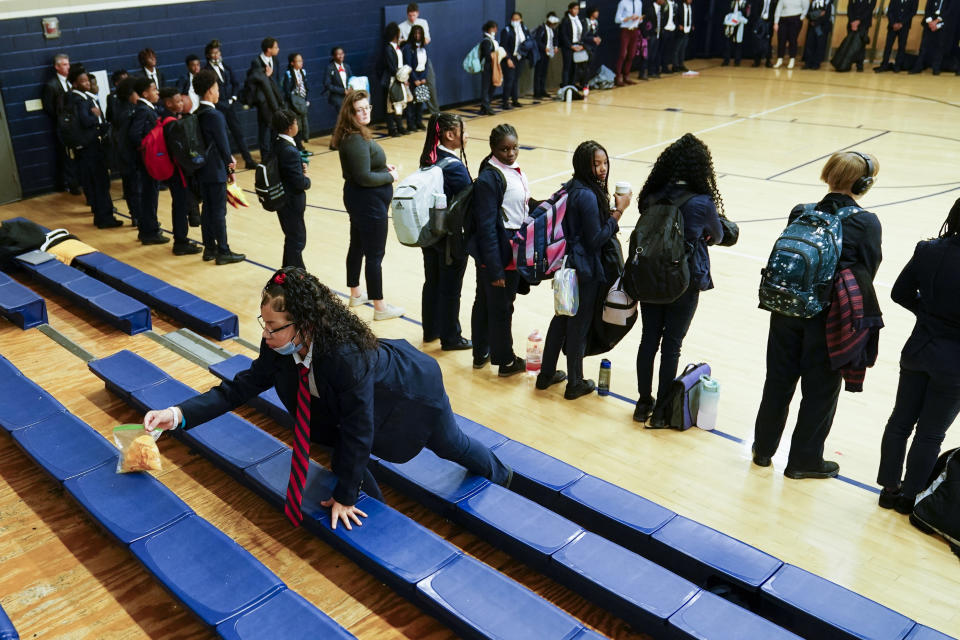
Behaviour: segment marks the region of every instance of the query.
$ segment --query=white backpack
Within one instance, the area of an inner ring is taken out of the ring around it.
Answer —
[[[637,302],[632,299],[622,288],[621,278],[618,278],[607,294],[603,304],[602,319],[604,323],[620,326],[627,326],[630,319],[635,317],[637,313]]]
[[[394,190],[391,204],[394,226],[399,242],[407,246],[421,247],[421,237],[427,229],[430,219],[430,211],[434,203],[434,194],[443,194],[443,168],[455,160],[448,157],[429,167],[421,168],[403,180]]]

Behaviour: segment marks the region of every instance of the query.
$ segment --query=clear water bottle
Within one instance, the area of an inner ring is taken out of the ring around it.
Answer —
[[[601,359],[597,388],[598,395],[602,396],[606,396],[609,394],[611,371],[611,362],[607,359]]]
[[[696,425],[703,430],[713,430],[716,426],[718,414],[718,408],[720,393],[720,386],[717,380],[709,376],[704,375],[700,377],[700,389],[699,406],[696,421]]]
[[[590,90],[589,86],[584,86],[582,90],[582,94],[585,99],[588,97]]]
[[[526,352],[526,371],[529,373],[538,374],[541,368],[543,349],[543,337],[539,330],[535,330],[528,336]]]

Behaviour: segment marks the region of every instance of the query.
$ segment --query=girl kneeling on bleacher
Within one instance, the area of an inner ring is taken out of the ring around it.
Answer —
[[[508,486],[513,473],[490,450],[461,431],[454,417],[437,362],[405,341],[379,339],[328,288],[302,269],[286,267],[272,275],[262,292],[260,322],[263,330],[260,354],[250,368],[218,386],[175,407],[146,413],[144,425],[147,430],[195,427],[236,408],[274,386],[281,400],[295,420],[293,454],[285,508],[286,516],[298,527],[302,521],[301,505],[311,440],[333,448],[332,470],[338,479],[330,498],[321,504],[331,509],[331,526],[335,529],[339,520],[349,529],[367,515],[355,507],[360,491],[382,502],[382,495],[367,465],[372,454],[391,462],[407,462],[425,447],[498,484]]]

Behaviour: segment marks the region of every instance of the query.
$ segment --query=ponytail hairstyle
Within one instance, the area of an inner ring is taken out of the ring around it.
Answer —
[[[428,122],[426,138],[420,160],[420,167],[424,168],[436,164],[438,157],[438,148],[442,141],[443,134],[452,131],[459,131],[460,146],[459,151],[459,159],[468,167],[464,147],[464,122],[461,116],[446,112],[442,112],[431,116]]]
[[[490,160],[493,156],[492,149],[507,137],[511,136],[519,138],[516,130],[512,125],[504,123],[496,126],[491,131],[489,138],[489,144],[492,151],[482,160],[480,167],[480,172],[488,165]]]
[[[702,141],[691,133],[687,133],[667,147],[657,159],[638,197],[638,207],[642,215],[646,207],[650,196],[679,181],[684,181],[688,190],[697,194],[709,195],[717,208],[720,216],[724,216],[723,202],[717,187],[712,157],[708,148]]]
[[[596,175],[594,169],[594,160],[596,151],[602,151],[609,161],[609,156],[605,148],[593,140],[582,142],[575,150],[572,161],[574,172],[573,177],[590,188],[597,198],[600,212],[605,215],[609,210],[610,199],[608,187],[608,176],[601,181]]]
[[[347,308],[334,293],[314,276],[299,267],[284,267],[273,274],[264,287],[261,297],[261,307],[268,306],[274,311],[287,313],[305,341],[312,341],[314,348],[325,354],[331,353],[343,345],[350,345],[362,352],[377,349],[377,339],[368,326]]]
[[[940,231],[939,238],[949,237],[953,238],[960,237],[960,199],[957,199],[953,205],[949,213],[947,218],[943,224]]]

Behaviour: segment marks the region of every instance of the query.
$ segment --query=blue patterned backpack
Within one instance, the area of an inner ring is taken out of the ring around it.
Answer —
[[[762,269],[759,295],[760,307],[790,317],[810,318],[821,312],[828,303],[842,247],[842,220],[863,211],[858,206],[842,207],[834,215],[816,210],[816,204],[806,204],[801,214],[785,228],[775,243],[766,267]]]

